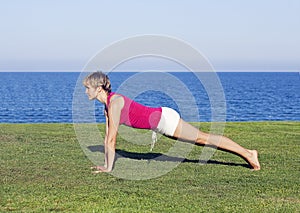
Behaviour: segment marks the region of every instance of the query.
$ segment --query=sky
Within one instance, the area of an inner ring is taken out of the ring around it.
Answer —
[[[88,61],[98,52],[115,42],[131,37],[150,34],[168,36],[182,40],[201,52],[209,61],[217,71],[300,71],[300,0],[253,0],[249,1],[233,0],[150,0],[117,0],[113,1],[93,0],[0,0],[0,72],[11,71],[81,71]],[[133,63],[137,68],[144,66],[140,59],[124,68],[130,69]],[[146,59],[146,63],[159,63],[150,60]]]

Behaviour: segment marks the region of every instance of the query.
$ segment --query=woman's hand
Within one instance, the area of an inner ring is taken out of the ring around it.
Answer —
[[[108,170],[106,167],[102,166],[94,166],[96,167],[91,167],[91,169],[95,170],[92,172],[93,174],[104,173],[111,172],[111,170]]]

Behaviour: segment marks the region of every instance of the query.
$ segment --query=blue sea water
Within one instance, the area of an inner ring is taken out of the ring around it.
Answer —
[[[0,123],[73,123],[72,106],[74,97],[74,93],[80,73],[75,73],[19,72],[0,72]],[[225,114],[227,121],[300,121],[300,77],[299,73],[293,72],[256,72],[252,73],[238,72],[216,74],[219,79],[224,92],[225,102],[226,105]],[[155,77],[156,73],[152,73],[152,77],[144,79],[136,84],[134,88],[142,88],[134,99],[137,101],[149,106],[166,106],[174,108],[180,112],[183,106],[184,114],[183,118],[188,121],[211,121],[213,109],[210,102],[213,98],[208,93],[200,81],[191,73],[178,73],[174,72],[168,74],[182,82],[195,100],[199,117],[191,115],[187,113],[192,106],[182,91],[174,86],[174,82],[171,82],[167,79],[162,78],[156,79]],[[112,83],[113,91],[117,91],[122,87],[123,94],[126,95],[126,87],[130,92],[130,85],[127,84],[124,91],[124,83],[137,73],[129,73],[113,72],[109,74]],[[100,103],[95,103],[95,113],[97,122],[104,122],[103,107]],[[165,89],[151,89],[152,81],[156,81]],[[168,95],[169,91],[175,92],[176,97]],[[82,101],[88,101],[87,98]]]

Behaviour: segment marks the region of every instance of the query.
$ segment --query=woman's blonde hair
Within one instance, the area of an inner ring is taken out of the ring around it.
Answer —
[[[86,87],[87,85],[88,84],[94,88],[97,88],[101,86],[106,92],[110,93],[111,91],[111,86],[109,78],[107,75],[100,71],[95,71],[97,72],[94,72],[85,77],[83,83]]]

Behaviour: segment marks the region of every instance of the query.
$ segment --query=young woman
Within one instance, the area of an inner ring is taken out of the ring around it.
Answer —
[[[166,107],[153,108],[142,105],[132,100],[125,96],[111,92],[111,85],[108,76],[101,72],[94,72],[86,77],[83,83],[86,88],[86,93],[90,101],[91,100],[97,100],[104,104],[105,104],[106,128],[106,133],[104,141],[105,153],[105,162],[104,166],[91,167],[95,169],[94,173],[107,172],[111,172],[114,166],[116,143],[117,134],[119,125],[123,124],[135,128],[150,129],[170,137],[184,141],[193,142],[200,145],[209,145],[235,154],[245,159],[249,163],[253,170],[260,170],[260,165],[258,159],[258,154],[256,150],[249,150],[239,145],[226,137],[209,134],[203,132],[181,119],[178,113],[173,109]]]

